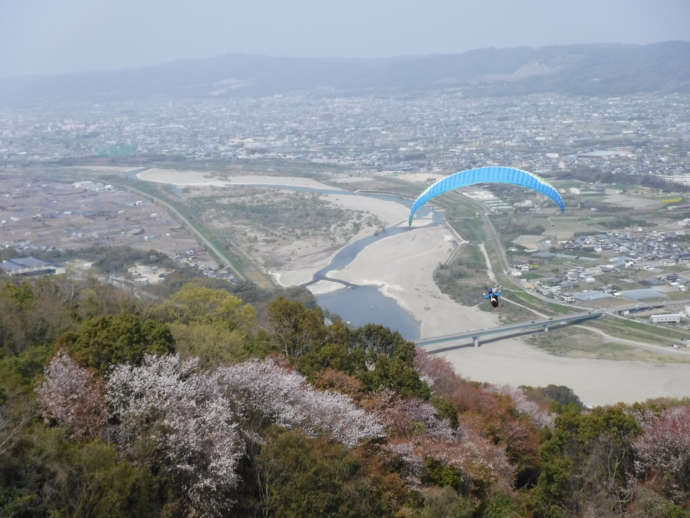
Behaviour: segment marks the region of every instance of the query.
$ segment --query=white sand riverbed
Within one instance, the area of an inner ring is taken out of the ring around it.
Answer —
[[[583,402],[589,405],[611,404],[622,402],[630,403],[656,397],[690,397],[690,364],[666,364],[660,365],[640,362],[560,357],[546,353],[517,339],[508,339],[488,343],[477,348],[469,346],[445,352],[439,354],[451,362],[458,374],[467,379],[498,384],[544,386],[550,384],[565,385],[573,389]]]
[[[260,186],[277,185],[289,187],[301,187],[331,190],[334,188],[310,178],[301,177],[256,175],[238,175],[218,177],[215,173],[210,172],[187,170],[176,170],[156,168],[152,168],[137,174],[138,179],[145,181],[175,185],[181,187],[187,186],[192,187],[219,186],[226,187],[234,185],[253,185]]]
[[[330,277],[358,284],[377,285],[384,295],[393,298],[420,323],[420,336],[425,337],[442,335],[467,329],[473,329],[498,325],[498,319],[494,314],[482,311],[475,307],[461,306],[440,291],[433,279],[433,272],[440,263],[446,260],[453,249],[457,246],[457,241],[443,225],[407,231],[378,241],[365,248],[344,270],[330,272]]]

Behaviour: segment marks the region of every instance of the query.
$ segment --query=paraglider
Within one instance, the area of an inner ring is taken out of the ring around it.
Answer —
[[[501,294],[501,290],[500,286],[495,288],[488,288],[487,292],[483,294],[484,299],[488,299],[493,307],[499,307],[499,298]]]
[[[416,211],[429,200],[448,191],[474,184],[483,183],[505,183],[524,187],[532,189],[547,196],[564,212],[564,203],[558,191],[551,185],[532,173],[509,167],[491,166],[462,171],[443,178],[434,183],[422,192],[412,205],[409,216],[408,224],[411,225]]]

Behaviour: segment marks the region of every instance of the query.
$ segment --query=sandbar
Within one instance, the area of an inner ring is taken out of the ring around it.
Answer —
[[[630,403],[657,397],[690,397],[690,365],[677,363],[658,364],[630,361],[562,357],[546,353],[517,339],[506,339],[484,344],[477,348],[471,346],[438,353],[449,360],[458,374],[467,379],[497,384],[543,386],[550,384],[567,386],[574,390],[584,403],[591,406],[621,402]]]
[[[224,175],[221,179],[216,173],[210,172],[187,170],[176,170],[156,168],[151,168],[137,174],[138,179],[145,181],[175,185],[181,187],[187,186],[192,187],[244,185],[297,187],[318,189],[333,190],[334,188],[310,178],[301,177],[256,175]]]
[[[420,338],[436,336],[466,330],[500,325],[495,314],[482,311],[476,307],[462,306],[440,291],[433,279],[433,272],[459,244],[444,225],[412,230],[377,241],[366,248],[344,269],[330,272],[329,277],[361,285],[376,285],[384,295],[394,299],[420,323]]]

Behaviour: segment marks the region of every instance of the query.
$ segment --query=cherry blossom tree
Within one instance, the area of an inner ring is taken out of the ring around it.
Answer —
[[[459,379],[449,362],[443,358],[431,355],[418,347],[415,352],[415,358],[414,365],[420,376],[429,386],[434,393],[449,394],[454,390]]]
[[[682,491],[690,489],[690,406],[684,405],[667,408],[659,413],[645,412],[637,419],[644,433],[633,443],[636,456],[635,469],[638,475],[650,475],[655,476],[660,473],[671,477]]]
[[[188,498],[195,509],[205,515],[219,515],[227,504],[227,491],[235,487],[239,481],[237,465],[244,452],[244,444],[230,406],[221,393],[213,377],[196,371],[197,360],[181,361],[175,354],[161,357],[147,355],[141,366],[119,365],[112,371],[107,383],[107,396],[112,418],[120,422],[115,434],[120,447],[127,451],[141,434],[153,439],[168,468],[183,480]]]
[[[462,436],[462,431],[453,429],[448,418],[439,418],[437,409],[432,405],[418,398],[402,398],[395,392],[389,389],[385,389],[378,392],[367,406],[379,416],[380,421],[384,424],[388,436],[407,437],[415,435],[427,434],[433,437],[450,440],[454,440]]]
[[[254,360],[231,366],[218,369],[215,374],[227,397],[235,406],[235,412],[250,429],[258,429],[262,424],[274,423],[285,428],[296,428],[311,436],[326,434],[335,440],[350,447],[365,439],[380,437],[383,433],[383,428],[374,415],[357,407],[348,396],[335,392],[314,390],[301,375],[277,364],[272,359],[262,361]]]
[[[412,477],[419,478],[423,472],[425,460],[430,458],[457,469],[470,479],[486,484],[496,483],[500,487],[507,490],[511,488],[514,477],[514,469],[507,460],[504,447],[494,444],[468,429],[463,439],[454,441],[440,440],[429,435],[425,435],[409,438],[391,439],[386,447],[391,452],[397,454],[407,467]]]
[[[66,352],[60,351],[52,359],[45,370],[45,379],[38,389],[38,395],[44,406],[44,417],[54,419],[68,426],[77,437],[96,436],[105,423],[106,414],[104,398],[103,382],[95,375],[94,371],[80,367]]]
[[[541,428],[547,426],[552,427],[555,420],[555,415],[548,411],[538,404],[528,398],[521,389],[507,385],[490,389],[496,393],[509,396],[515,404],[515,409],[517,413],[526,416]]]
[[[176,354],[162,357],[146,356],[141,366],[118,365],[108,378],[106,395],[112,419],[119,423],[113,433],[122,450],[131,449],[138,438],[145,436],[155,440],[160,455],[166,460],[166,466],[185,481],[188,497],[194,508],[208,515],[219,514],[223,503],[227,503],[227,492],[238,484],[237,464],[245,451],[248,440],[261,441],[258,434],[267,424],[276,424],[285,428],[296,428],[311,436],[325,434],[344,445],[352,446],[365,439],[383,436],[383,428],[374,415],[355,406],[349,397],[338,393],[315,391],[302,376],[270,360],[260,361],[254,360],[208,372],[199,371],[197,359],[181,360]]]
[[[449,362],[442,358],[433,356],[417,347],[415,358],[415,367],[424,381],[431,387],[433,394],[446,396],[454,405],[458,411],[474,410],[486,415],[490,415],[496,412],[495,405],[495,397],[489,392],[478,387],[474,384],[457,376]]]

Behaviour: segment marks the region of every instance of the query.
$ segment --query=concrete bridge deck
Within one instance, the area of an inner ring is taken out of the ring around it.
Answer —
[[[450,342],[454,342],[471,339],[474,346],[480,346],[480,338],[495,335],[512,334],[530,330],[547,332],[550,328],[566,326],[601,317],[603,312],[589,312],[569,316],[528,322],[527,323],[515,324],[488,329],[480,329],[459,333],[421,339],[416,342],[416,346],[426,347],[431,346],[448,344]]]

